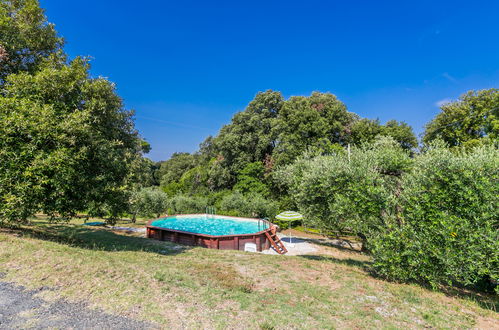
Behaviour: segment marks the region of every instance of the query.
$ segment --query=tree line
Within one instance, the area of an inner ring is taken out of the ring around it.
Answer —
[[[410,126],[403,122],[391,120],[383,124],[376,120],[364,118],[348,111],[345,105],[332,94],[315,92],[310,97],[298,96],[285,100],[279,92],[269,91],[259,93],[249,104],[244,111],[235,114],[230,123],[222,127],[218,135],[214,137],[210,136],[201,144],[199,150],[193,153],[175,153],[166,161],[156,163],[152,169],[153,181],[171,197],[181,194],[194,195],[205,195],[223,191],[237,191],[241,193],[256,193],[279,202],[284,207],[293,207],[289,203],[289,197],[281,188],[281,183],[275,179],[276,169],[291,164],[305,153],[317,155],[325,155],[374,142],[377,137],[383,136],[392,138],[400,147],[412,156],[434,141],[443,141],[451,148],[469,148],[480,145],[493,144],[497,141],[498,121],[498,89],[471,91],[463,95],[459,100],[443,105],[442,110],[427,126],[420,145]]]
[[[457,100],[443,105],[439,114],[427,124],[420,145],[408,124],[391,120],[384,124],[348,112],[346,106],[332,94],[315,92],[309,97],[299,96],[284,100],[280,93],[273,91],[258,93],[254,100],[214,137],[207,137],[196,153],[176,153],[168,160],[156,165],[157,183],[168,196],[170,213],[204,212],[204,205],[215,205],[221,214],[273,218],[278,213],[285,210],[298,210],[305,215],[304,225],[329,236],[354,235],[362,241],[363,250],[374,257],[373,269],[378,275],[394,280],[423,282],[435,287],[443,284],[474,287],[483,290],[493,290],[499,278],[499,138],[499,89],[466,92]]]

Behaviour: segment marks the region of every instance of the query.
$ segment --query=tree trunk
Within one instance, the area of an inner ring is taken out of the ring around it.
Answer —
[[[360,239],[361,238],[362,243],[361,252],[369,252],[369,250],[367,242],[367,237],[362,233],[357,233],[357,235]]]

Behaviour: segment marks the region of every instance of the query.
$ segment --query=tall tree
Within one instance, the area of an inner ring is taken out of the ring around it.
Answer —
[[[349,131],[347,129],[356,118],[355,114],[348,112],[346,107],[334,94],[314,92],[310,97],[298,96],[292,97],[284,103],[279,115],[275,130],[278,134],[278,143],[274,156],[276,160],[277,164],[287,164],[295,159],[310,147],[322,149],[326,151],[334,144],[344,144],[348,141]]]
[[[381,135],[382,131],[382,125],[378,119],[374,120],[365,118],[360,118],[353,122],[349,129],[350,133],[349,143],[356,145],[360,145],[364,142],[370,142],[374,140],[376,136]]]
[[[284,101],[282,96],[279,92],[269,91],[258,93],[253,101],[251,101],[245,110],[236,114],[229,125],[222,127],[218,136],[211,141],[214,151],[221,166],[227,168],[230,174],[226,186],[234,185],[237,174],[249,163],[259,161],[263,161],[267,155],[271,155],[277,143],[277,133],[274,129],[275,123]]]
[[[400,144],[401,147],[406,150],[410,150],[416,148],[418,145],[418,141],[415,135],[411,126],[404,122],[400,122],[395,120],[390,120],[383,125],[382,131],[381,135],[391,137]]]
[[[179,152],[173,154],[169,160],[162,162],[160,169],[158,171],[158,176],[161,177],[160,183],[164,186],[172,182],[178,182],[184,173],[189,170],[193,168],[197,165],[199,156],[192,154]]]
[[[384,126],[377,120],[363,118],[355,121],[352,125],[350,131],[351,136],[349,142],[356,145],[359,145],[363,143],[368,143],[374,141],[377,136],[386,136],[391,137],[400,144],[400,146],[406,150],[410,150],[416,148],[418,145],[418,141],[411,127],[404,122],[399,122],[395,120],[390,120]]]
[[[12,74],[7,77],[4,90],[5,95],[0,97],[0,189],[0,220],[24,220],[35,212],[42,211],[48,214],[70,215],[86,209],[90,204],[104,207],[114,216],[126,208],[127,199],[125,186],[129,177],[132,163],[141,154],[142,144],[134,127],[131,112],[124,109],[121,99],[116,95],[114,85],[103,78],[92,79],[88,74],[89,66],[86,61],[78,58],[68,65],[60,62],[46,61],[36,74],[22,73]]]
[[[53,24],[48,23],[47,19],[37,0],[0,0],[0,86],[4,81],[5,77],[9,74],[16,73],[22,71],[28,71],[32,72],[41,61],[51,54],[60,53],[63,42],[62,38],[58,37]]]
[[[499,89],[486,89],[488,90],[470,91],[462,95],[457,101],[448,103],[441,107],[441,111],[426,127],[423,140],[426,144],[437,139],[441,139],[451,146],[471,146],[486,143],[497,142],[499,138]]]
[[[347,110],[346,106],[334,94],[315,92],[308,96],[295,96],[285,101],[280,93],[269,90],[256,95],[244,111],[235,114],[230,124],[224,126],[216,137],[208,137],[200,148],[200,159],[208,168],[208,184],[211,189],[232,188],[238,181],[238,175],[250,164],[257,163],[263,165],[267,177],[276,166],[289,164],[306,151],[311,150],[320,154],[328,154],[349,144],[360,144],[373,141],[378,135],[393,137],[404,149],[409,150],[417,146],[417,140],[410,126],[405,123],[392,120],[383,125],[377,120],[363,119]]]

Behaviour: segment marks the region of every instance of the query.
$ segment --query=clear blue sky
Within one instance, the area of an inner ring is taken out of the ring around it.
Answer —
[[[364,117],[407,121],[420,134],[426,122],[438,112],[438,103],[454,99],[467,90],[499,87],[499,1],[425,1],[271,1],[240,1],[88,0],[84,1],[40,0],[50,20],[67,42],[66,49],[70,56],[92,55],[92,75],[106,77],[115,82],[127,108],[136,109],[136,124],[142,136],[151,143],[153,149],[149,156],[154,160],[166,159],[175,151],[194,151],[207,135],[213,135],[252,99],[257,92],[272,89],[280,91],[287,97],[294,95],[308,95],[315,90],[334,93],[353,111]]]

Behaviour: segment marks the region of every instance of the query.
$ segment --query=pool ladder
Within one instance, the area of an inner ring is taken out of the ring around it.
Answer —
[[[216,216],[216,208],[213,206],[207,206],[206,209],[206,213],[208,218],[211,214],[212,218],[215,214]]]
[[[285,247],[283,242],[281,240],[277,235],[277,228],[276,226],[272,226],[269,233],[269,231],[264,232],[266,233],[267,238],[276,252],[279,254],[284,254],[288,252],[287,248]]]
[[[268,218],[264,218],[262,219],[258,218],[258,231],[265,230],[263,229],[268,229],[269,227],[268,222]]]

